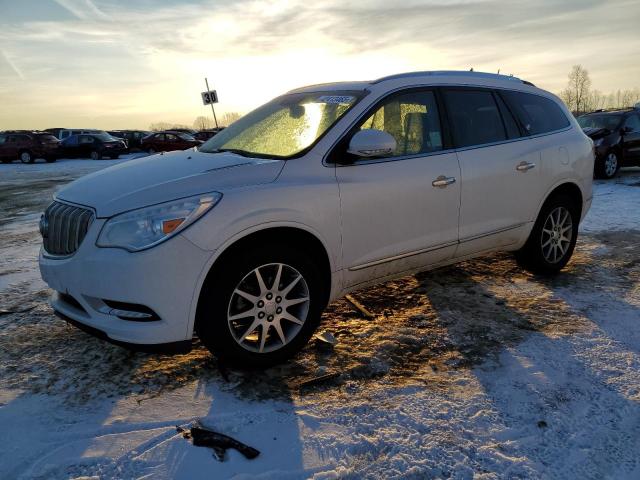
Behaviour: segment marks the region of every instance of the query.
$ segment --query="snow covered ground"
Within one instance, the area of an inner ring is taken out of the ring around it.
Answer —
[[[0,165],[0,479],[135,478],[265,478],[269,479],[402,478],[513,478],[640,479],[640,170],[626,170],[614,182],[596,182],[593,207],[585,221],[574,258],[562,275],[548,280],[524,273],[509,256],[501,254],[385,284],[353,295],[376,316],[365,320],[345,300],[332,304],[321,327],[338,338],[335,348],[312,342],[294,362],[264,371],[228,370],[199,346],[187,355],[163,356],[131,353],[90,337],[54,317],[46,302],[49,292],[39,278],[36,261],[38,247],[37,220],[56,188],[76,177],[115,162],[75,160],[36,165]],[[225,462],[217,462],[209,449],[194,446],[176,431],[175,425],[187,426],[194,420],[257,448],[262,453],[253,461],[230,449]],[[300,380],[338,371],[339,377],[312,387],[299,387]]]

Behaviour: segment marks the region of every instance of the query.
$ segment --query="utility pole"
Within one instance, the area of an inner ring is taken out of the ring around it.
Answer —
[[[216,116],[213,102],[210,103],[211,106],[215,124],[216,125],[216,129],[219,128]],[[208,81],[208,80],[205,76],[205,81],[207,92],[209,92],[210,91]]]

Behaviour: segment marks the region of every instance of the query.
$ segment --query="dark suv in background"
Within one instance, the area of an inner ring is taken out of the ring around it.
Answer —
[[[628,109],[606,110],[600,110],[578,117],[577,120],[583,130],[594,142],[596,157],[594,174],[598,178],[613,178],[622,166],[640,166],[640,109],[636,108]]]
[[[105,132],[97,134],[88,134],[72,135],[60,143],[60,157],[69,158],[90,158],[94,160],[98,160],[105,156],[116,159],[122,154],[126,154],[127,148],[125,142],[121,139],[115,138]]]
[[[25,163],[33,163],[36,158],[43,158],[48,162],[54,162],[58,156],[58,150],[59,140],[49,132],[27,131],[8,131],[0,133],[0,160],[4,163],[9,163],[17,159]]]

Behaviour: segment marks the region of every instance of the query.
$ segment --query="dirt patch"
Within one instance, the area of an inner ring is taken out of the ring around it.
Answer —
[[[380,379],[400,385],[411,383],[429,384],[434,388],[446,384],[448,370],[491,364],[503,349],[522,341],[534,332],[552,336],[569,334],[583,327],[585,320],[553,292],[558,288],[587,289],[609,289],[613,295],[638,287],[639,265],[633,248],[640,240],[640,232],[591,237],[582,236],[574,258],[565,271],[553,279],[537,278],[520,269],[509,254],[501,254],[394,281],[356,293],[356,297],[376,316],[365,320],[346,299],[333,303],[324,315],[322,328],[331,331],[339,341],[333,349],[315,340],[290,363],[259,372],[220,368],[215,359],[198,343],[190,354],[169,356],[134,353],[93,338],[57,319],[47,304],[48,290],[25,294],[18,286],[0,295],[0,309],[6,312],[0,319],[0,378],[7,387],[24,389],[36,393],[58,394],[73,402],[85,402],[93,398],[134,394],[143,399],[195,380],[213,379],[244,396],[255,398],[270,398],[289,395],[301,379],[341,371],[342,376],[308,390],[317,393],[325,391],[348,393],[343,387],[347,383],[365,386]]]

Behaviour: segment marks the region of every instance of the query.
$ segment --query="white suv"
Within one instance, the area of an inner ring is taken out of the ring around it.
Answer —
[[[81,178],[60,190],[40,221],[44,242],[40,257],[41,275],[53,290],[52,307],[62,318],[107,340],[139,348],[188,349],[194,332],[213,353],[237,363],[267,365],[287,358],[303,347],[315,330],[326,304],[350,291],[395,277],[452,263],[498,250],[514,251],[521,264],[535,272],[551,274],[561,269],[572,256],[579,223],[592,204],[593,145],[557,97],[515,77],[469,72],[420,72],[390,76],[373,81],[314,85],[289,92],[250,113],[196,149],[152,156],[127,162]]]

